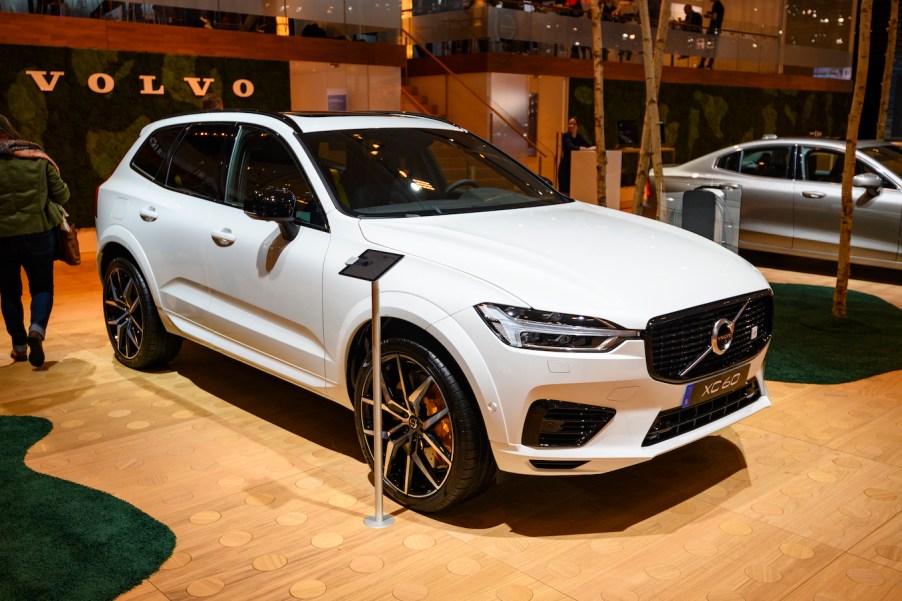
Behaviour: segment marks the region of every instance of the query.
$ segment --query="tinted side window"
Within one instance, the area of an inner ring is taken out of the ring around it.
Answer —
[[[802,147],[801,151],[803,171],[803,178],[807,181],[816,181],[841,184],[843,175],[845,152],[815,147]],[[855,175],[866,173],[873,173],[875,172],[859,159],[855,166]]]
[[[770,147],[758,147],[744,150],[741,162],[741,174],[752,175],[787,179],[790,163],[790,146],[772,146]]]
[[[242,208],[254,193],[270,190],[288,190],[296,197],[296,216],[300,221],[324,226],[321,211],[317,210],[309,182],[302,170],[295,160],[292,152],[276,134],[256,127],[243,126],[238,141],[226,204]]]
[[[176,149],[171,160],[165,184],[175,190],[215,200],[222,200],[224,196],[224,185],[228,170],[228,164],[238,127],[231,124],[201,124],[191,126]]]
[[[740,171],[741,158],[742,154],[740,150],[723,156],[719,157],[716,163],[716,167],[727,170],[736,172]]]
[[[165,170],[161,169],[171,149],[175,143],[184,126],[179,125],[160,129],[154,132],[145,140],[132,159],[131,167],[148,178],[156,180],[160,183],[165,174]]]

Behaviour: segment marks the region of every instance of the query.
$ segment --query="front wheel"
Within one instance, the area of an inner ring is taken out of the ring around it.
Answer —
[[[141,271],[128,259],[117,256],[106,268],[103,279],[103,308],[107,332],[118,362],[135,369],[143,369],[161,366],[174,359],[180,350],[182,338],[167,332],[160,319],[147,283]]]
[[[382,417],[383,481],[386,494],[400,504],[421,512],[439,511],[482,491],[493,479],[496,469],[480,417],[467,389],[444,361],[426,347],[407,339],[391,339],[382,344]],[[373,467],[374,430],[373,367],[371,359],[361,367],[354,396],[355,422],[359,441],[369,464]]]

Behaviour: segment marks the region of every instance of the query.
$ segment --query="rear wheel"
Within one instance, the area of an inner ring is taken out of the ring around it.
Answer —
[[[138,268],[128,259],[119,257],[111,261],[104,273],[103,284],[103,294],[104,316],[108,335],[118,361],[131,368],[140,369],[158,367],[174,359],[180,350],[182,339],[167,332],[161,321],[145,278]]]
[[[407,339],[391,339],[382,344],[382,419],[383,479],[385,493],[400,504],[418,511],[431,512],[442,510],[484,490],[494,477],[496,469],[480,417],[467,389],[444,361],[424,346]],[[355,419],[359,441],[369,464],[373,466],[374,433],[373,366],[371,360],[361,367],[355,394]]]

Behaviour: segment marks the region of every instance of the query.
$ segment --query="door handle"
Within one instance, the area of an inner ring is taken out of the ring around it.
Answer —
[[[232,245],[236,241],[236,237],[232,231],[228,228],[224,228],[222,229],[211,231],[211,236],[216,245],[222,247],[227,247]]]
[[[155,208],[151,206],[139,210],[139,215],[143,221],[148,222],[152,222],[156,220],[159,216]]]
[[[824,198],[827,194],[820,192],[816,192],[806,191],[802,192],[802,196],[806,198],[813,199],[817,199]]]

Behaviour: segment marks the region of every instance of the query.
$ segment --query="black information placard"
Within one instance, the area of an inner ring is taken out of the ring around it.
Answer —
[[[348,265],[339,272],[342,275],[372,282],[380,278],[399,261],[403,258],[403,255],[368,249],[358,257],[354,263]]]

